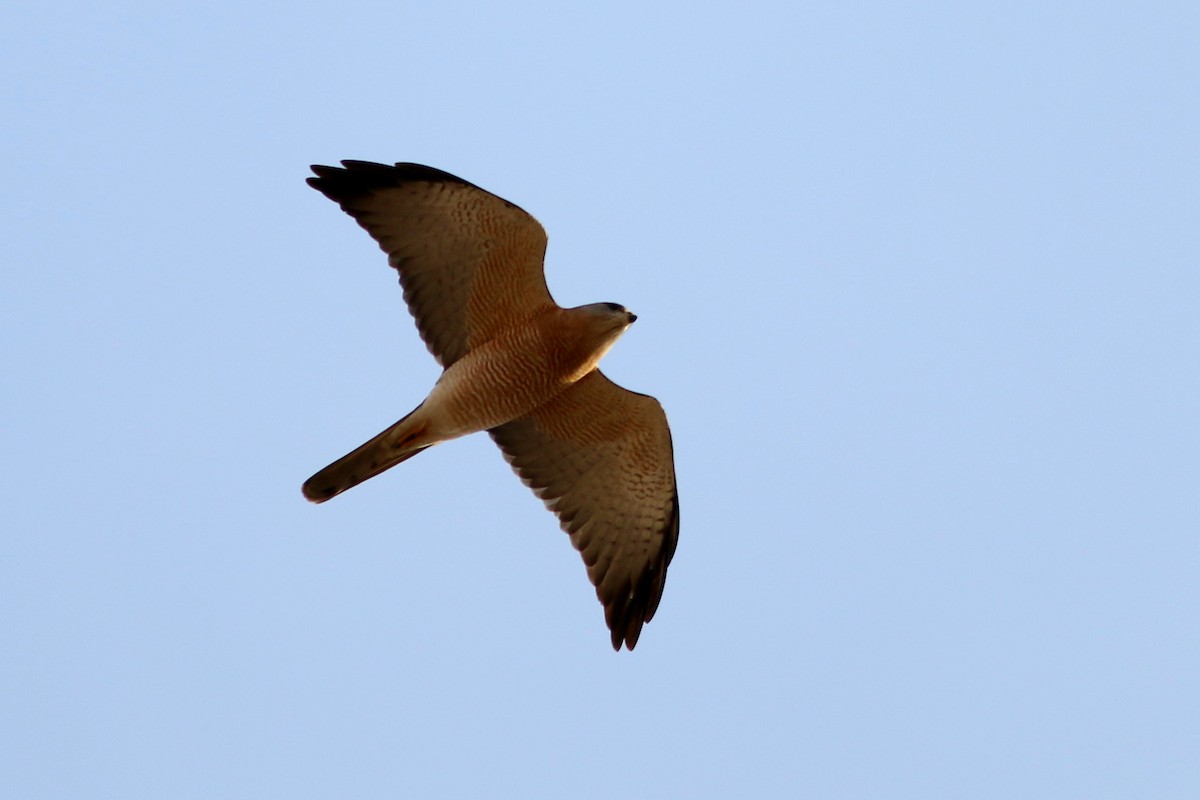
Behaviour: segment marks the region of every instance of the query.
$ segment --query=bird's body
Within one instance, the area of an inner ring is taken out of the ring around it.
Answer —
[[[498,332],[495,337],[475,347],[445,370],[425,400],[409,414],[364,445],[305,481],[303,492],[307,499],[321,503],[432,445],[493,428],[523,417],[559,394],[597,367],[600,358],[631,322],[625,309],[600,314],[591,306],[570,309],[550,308],[529,320]]]
[[[377,239],[400,274],[406,298],[425,340],[446,369],[424,401],[403,419],[307,480],[302,490],[308,499],[320,503],[438,443],[488,430],[520,476],[553,509],[583,555],[612,629],[614,648],[635,646],[642,624],[654,615],[678,534],[678,508],[669,432],[657,401],[619,388],[598,373],[598,362],[636,317],[615,303],[597,303],[564,310],[552,301],[540,273],[546,238],[539,224],[519,208],[455,177],[427,167],[344,162],[345,168],[314,167],[313,186],[338,202]]]

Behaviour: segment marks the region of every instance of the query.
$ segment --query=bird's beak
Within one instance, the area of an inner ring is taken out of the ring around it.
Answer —
[[[628,322],[631,324],[637,320],[637,315],[627,311]]]

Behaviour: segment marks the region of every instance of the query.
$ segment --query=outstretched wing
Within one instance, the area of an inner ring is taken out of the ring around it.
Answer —
[[[378,242],[399,274],[405,300],[430,351],[445,368],[507,326],[555,306],[544,280],[543,263],[547,240],[543,227],[523,209],[449,173],[417,164],[399,163],[394,166],[360,161],[342,161],[343,167],[312,166],[315,175],[307,183],[341,206]]]
[[[670,433],[664,411],[654,398],[624,390],[596,370],[532,414],[489,431],[518,475],[555,512],[575,547],[580,551],[605,612],[614,648],[634,648],[644,622],[651,621],[662,595],[667,569],[675,550],[679,529],[679,510]]]

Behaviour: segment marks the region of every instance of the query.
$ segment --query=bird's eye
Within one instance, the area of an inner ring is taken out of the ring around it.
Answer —
[[[604,303],[605,306],[610,310],[614,312],[619,312],[624,310],[622,306],[618,304],[614,303]]]

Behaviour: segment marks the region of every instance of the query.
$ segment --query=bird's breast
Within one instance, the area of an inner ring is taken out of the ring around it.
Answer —
[[[503,332],[491,340],[476,347],[445,371],[424,404],[440,434],[449,438],[489,429],[521,417],[554,397],[589,371],[580,369],[591,359],[580,353],[580,343],[573,327],[550,314],[529,323]]]

